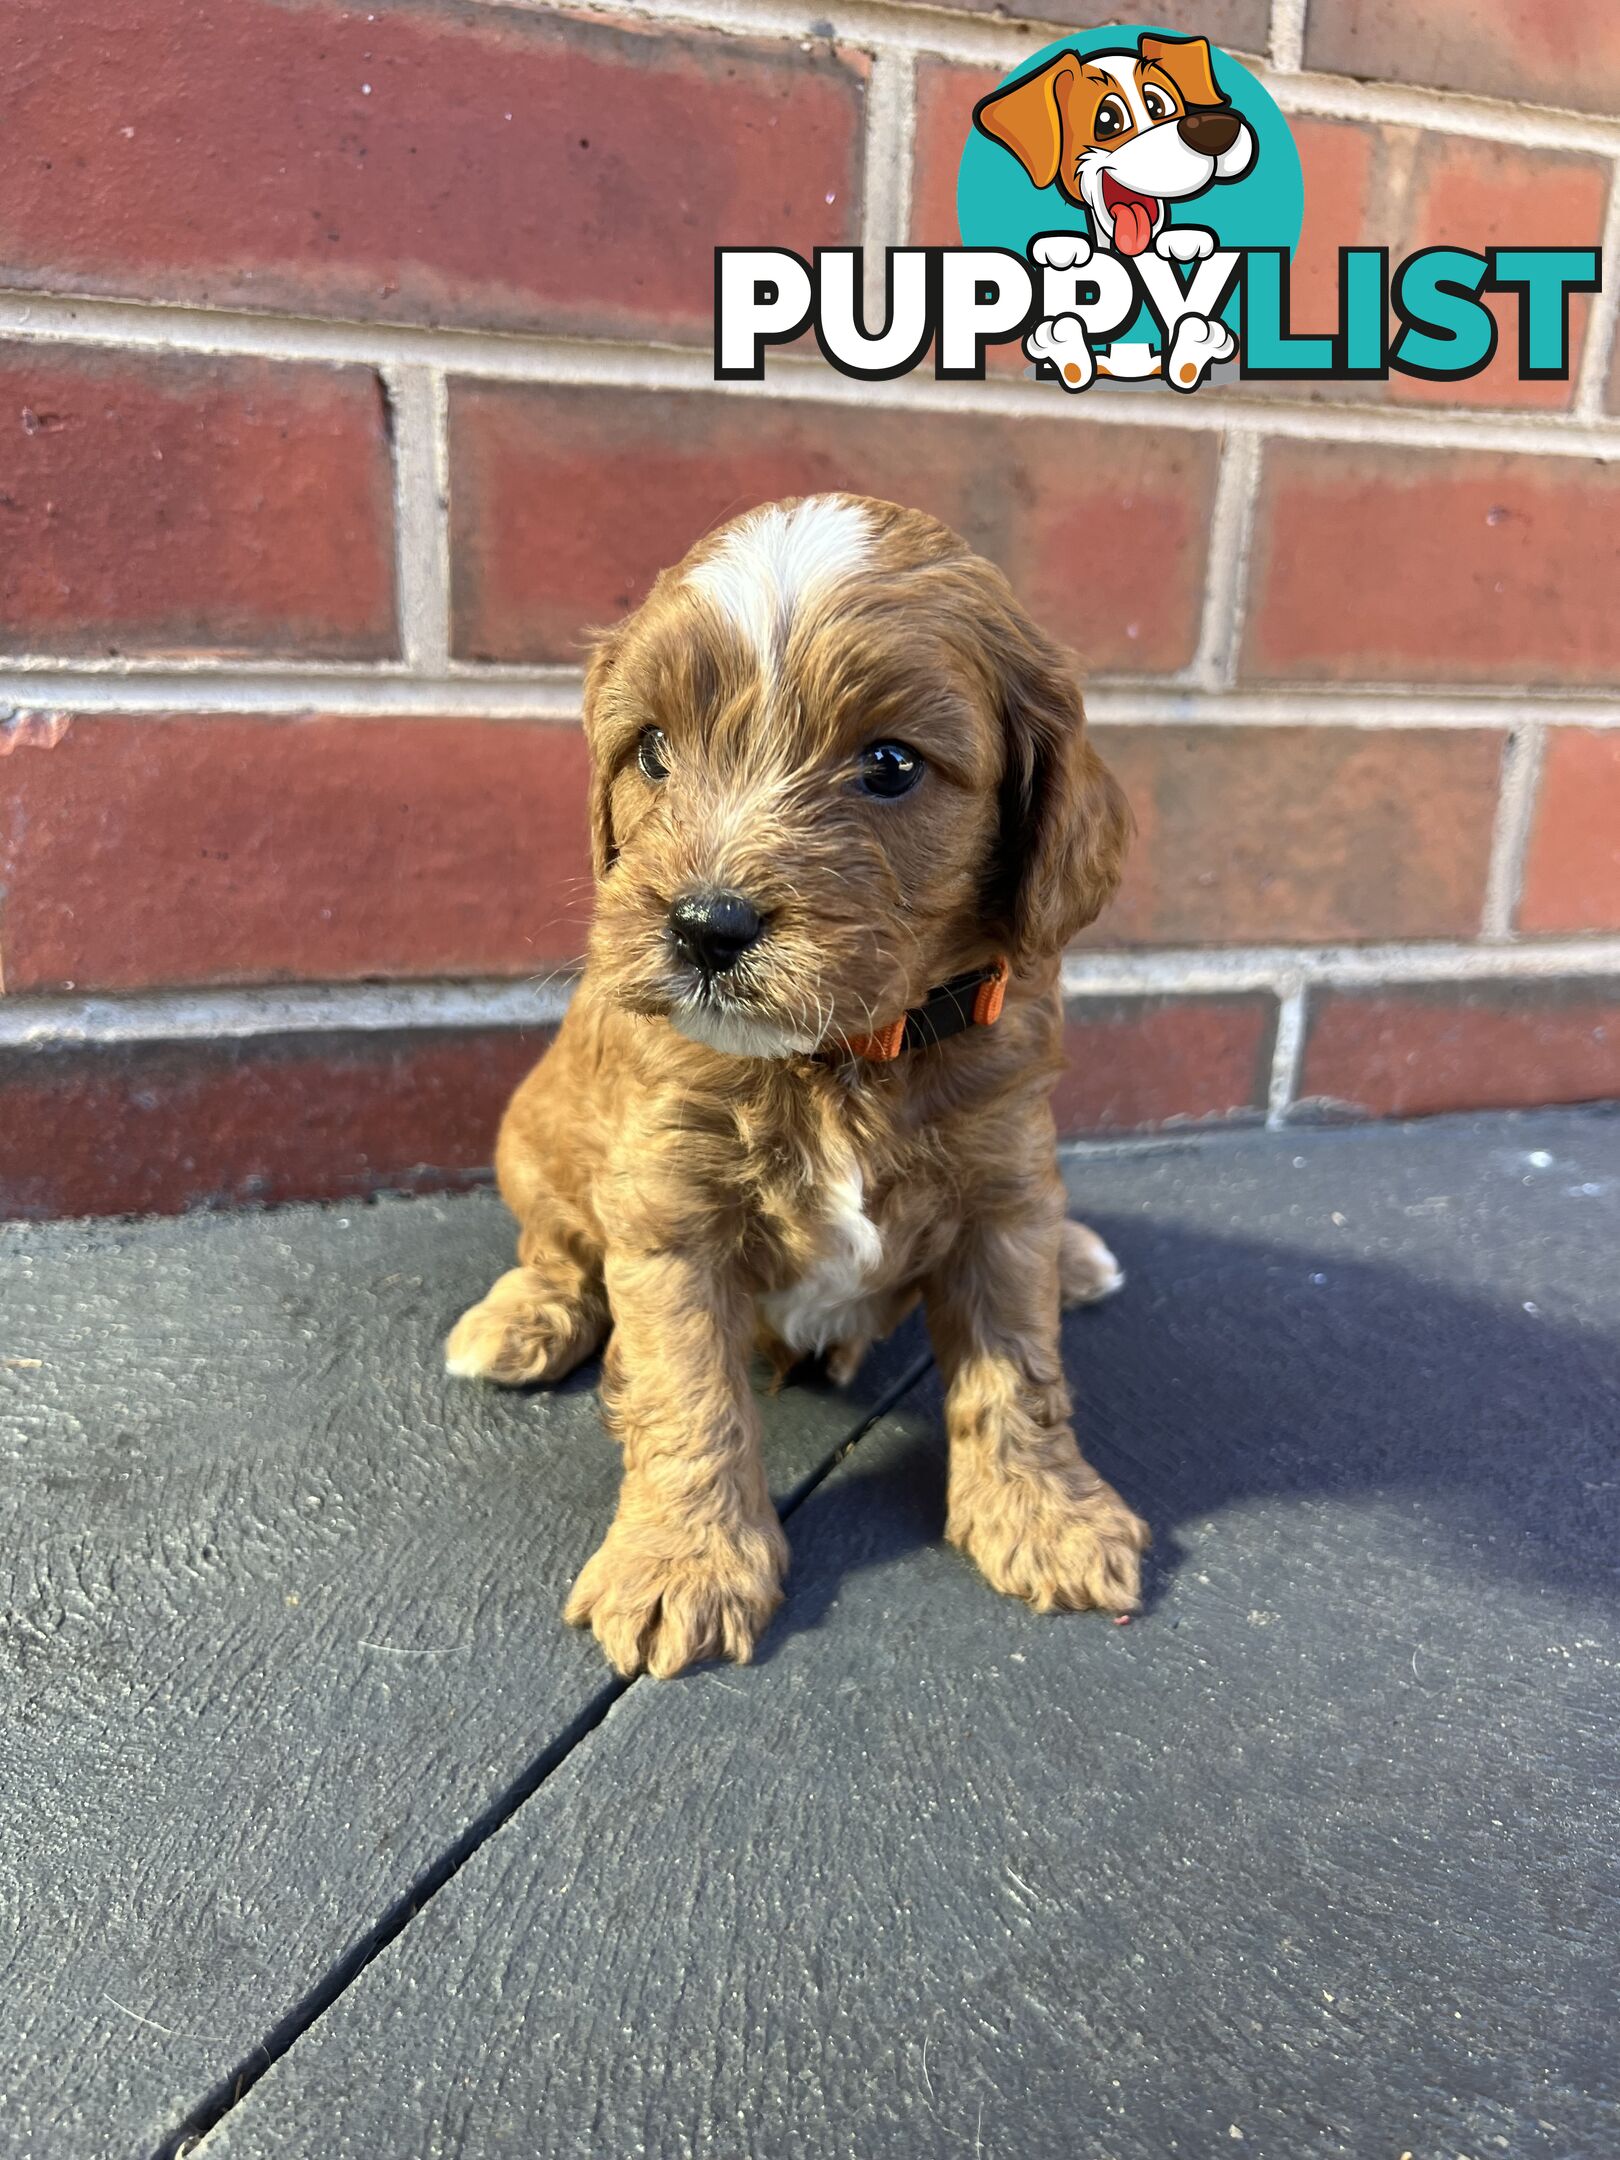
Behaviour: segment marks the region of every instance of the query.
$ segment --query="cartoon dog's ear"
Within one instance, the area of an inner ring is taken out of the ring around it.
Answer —
[[[592,863],[595,876],[600,879],[611,866],[617,854],[611,807],[613,773],[609,760],[600,753],[600,709],[603,693],[612,673],[621,640],[619,631],[608,631],[595,636],[586,670],[582,706],[583,728],[591,754],[589,820]]]
[[[1016,609],[1010,611],[1001,664],[1005,758],[1001,790],[999,911],[1004,917],[1015,968],[1057,953],[1109,903],[1119,883],[1134,823],[1124,793],[1089,741],[1072,661]]]
[[[1036,72],[1005,85],[978,102],[972,118],[980,131],[1012,152],[1038,188],[1050,186],[1058,172],[1062,147],[1063,119],[1057,98],[1060,87],[1078,73],[1073,55],[1061,55]]]
[[[1139,43],[1139,57],[1142,63],[1156,62],[1171,79],[1188,107],[1226,106],[1231,101],[1220,89],[1214,77],[1210,44],[1205,37],[1177,38],[1144,34]]]

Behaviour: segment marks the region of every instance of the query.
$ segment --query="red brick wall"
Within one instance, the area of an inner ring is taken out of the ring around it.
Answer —
[[[955,165],[972,101],[1048,36],[1107,16],[1099,0],[1049,0],[1046,28],[1009,26],[1001,7],[872,0],[791,21],[773,0],[656,11],[437,0],[370,9],[321,0],[12,0],[0,40],[0,1213],[100,1212],[411,1187],[479,1175],[503,1097],[560,1012],[589,904],[578,705],[581,632],[621,614],[707,523],[770,495],[841,485],[915,501],[960,525],[1089,664],[1093,715],[1142,828],[1124,894],[1068,962],[1070,1066],[1058,1106],[1074,1133],[1620,1096],[1620,353],[1614,292],[1575,304],[1577,363],[1569,383],[1518,383],[1510,298],[1497,362],[1471,384],[1213,385],[1194,399],[1058,398],[1001,361],[982,390],[913,379],[861,391],[803,351],[772,367],[763,392],[714,386],[707,350],[714,244],[953,241]],[[1309,204],[1294,292],[1299,327],[1328,327],[1339,242],[1598,242],[1620,229],[1620,18],[1601,0],[1163,0],[1166,27],[1207,32],[1264,69],[1301,142]]]

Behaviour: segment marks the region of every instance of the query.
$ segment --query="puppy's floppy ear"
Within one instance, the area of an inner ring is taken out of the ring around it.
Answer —
[[[1058,172],[1062,147],[1063,118],[1058,99],[1059,88],[1077,75],[1074,55],[1060,55],[1038,71],[997,89],[977,104],[972,118],[980,131],[1012,152],[1038,188],[1049,187]]]
[[[1014,967],[1057,953],[1102,911],[1118,887],[1133,826],[1125,795],[1087,738],[1081,701],[1070,659],[1023,618],[1013,621],[1001,658],[1005,758],[1001,791],[999,903],[1006,922]]]
[[[1225,106],[1231,101],[1220,89],[1214,77],[1210,44],[1205,37],[1176,38],[1144,34],[1139,42],[1139,58],[1143,64],[1154,62],[1171,78],[1187,107]]]
[[[585,672],[582,710],[583,726],[591,756],[589,819],[593,872],[599,880],[611,866],[618,852],[612,824],[611,799],[613,772],[601,749],[600,709],[603,695],[613,671],[621,640],[618,631],[600,633],[594,640]]]

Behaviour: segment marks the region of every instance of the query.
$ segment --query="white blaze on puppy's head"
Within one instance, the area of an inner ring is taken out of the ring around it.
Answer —
[[[753,650],[765,675],[773,678],[796,613],[869,564],[873,550],[869,517],[859,504],[839,496],[825,495],[759,511],[729,529],[713,552],[688,573],[688,586],[708,600]]]

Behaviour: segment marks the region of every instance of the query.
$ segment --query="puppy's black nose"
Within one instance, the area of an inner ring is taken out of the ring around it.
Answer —
[[[1183,115],[1177,123],[1178,133],[1188,146],[1199,153],[1213,157],[1220,157],[1238,138],[1240,123],[1236,115],[1223,111],[1192,111]]]
[[[763,934],[764,922],[754,906],[741,894],[729,891],[711,891],[684,895],[673,904],[669,918],[671,933],[682,954],[705,974],[718,974],[727,971]]]

